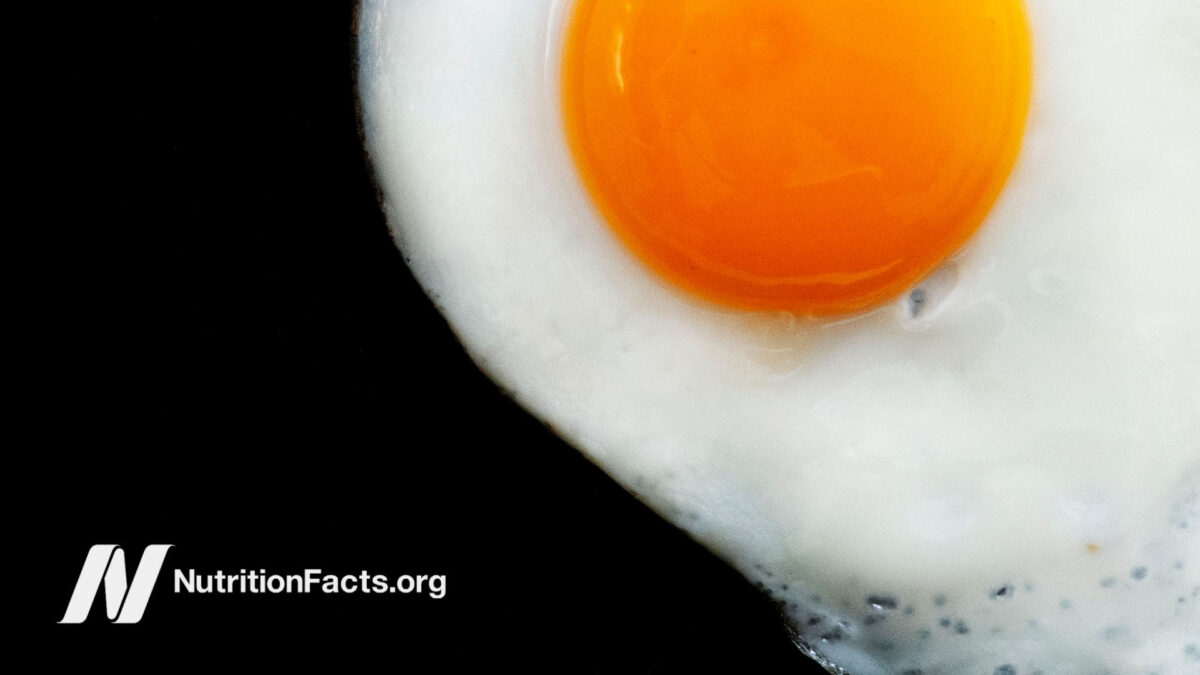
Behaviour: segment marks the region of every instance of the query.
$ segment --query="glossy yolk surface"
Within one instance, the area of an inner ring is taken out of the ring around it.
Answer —
[[[964,243],[985,218],[1016,161],[1029,105],[1031,82],[1030,35],[1020,0],[578,0],[573,8],[565,45],[562,98],[567,139],[583,182],[614,232],[647,266],[684,288],[712,301],[741,308],[831,314],[860,310],[904,291]]]

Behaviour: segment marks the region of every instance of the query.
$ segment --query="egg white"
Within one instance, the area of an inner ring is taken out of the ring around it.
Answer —
[[[908,298],[838,323],[724,310],[688,298],[650,274],[613,239],[579,183],[562,135],[557,94],[559,52],[568,2],[560,0],[407,2],[364,1],[361,14],[360,81],[366,137],[391,225],[405,258],[477,363],[527,408],[652,506],[785,601],[803,644],[819,658],[862,674],[920,668],[925,673],[989,672],[1000,665],[1052,673],[1200,671],[1200,321],[1200,7],[1190,0],[1028,0],[1035,42],[1034,104],[1021,158],[999,202],[974,240],[926,282],[927,303],[914,318]],[[871,606],[868,597],[896,599],[897,607]]]

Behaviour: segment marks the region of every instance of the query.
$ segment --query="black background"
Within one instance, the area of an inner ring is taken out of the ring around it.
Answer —
[[[30,495],[17,520],[33,530],[33,616],[46,664],[101,659],[119,668],[260,663],[291,665],[376,663],[419,672],[441,665],[573,673],[817,673],[791,645],[770,603],[728,568],[644,507],[496,390],[474,367],[412,279],[388,236],[359,141],[353,87],[353,2],[55,5],[9,26],[29,39],[18,63],[35,88],[9,105],[30,115],[13,132],[34,150],[9,188],[34,207],[17,230],[34,234],[27,267],[15,292],[31,342],[9,355],[30,375],[16,423],[33,431],[11,451],[33,460],[33,470],[8,475],[13,490]],[[283,573],[314,567],[338,573],[447,574],[445,599],[390,595],[192,596],[171,593],[171,571],[178,567],[206,571],[260,568]],[[87,624],[58,626],[88,547],[98,542],[125,545],[131,574],[145,544],[174,544],[141,624],[108,625],[99,597]]]

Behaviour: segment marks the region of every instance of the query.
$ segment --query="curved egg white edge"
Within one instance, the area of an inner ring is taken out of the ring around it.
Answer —
[[[354,72],[359,136],[363,138],[367,154],[371,156],[372,144],[368,141],[372,136],[367,111],[369,107],[365,102],[373,96],[374,88],[380,81],[362,76],[371,59],[370,38],[376,35],[378,25],[372,23],[372,16],[369,11],[372,1],[357,3],[354,19],[355,51],[356,62]],[[692,566],[685,574],[685,578],[695,579],[718,586],[722,600],[717,603],[706,602],[702,613],[679,619],[679,623],[685,627],[697,621],[705,621],[710,607],[716,611],[736,606],[744,609],[750,604],[749,595],[762,598],[763,609],[775,612],[774,608],[770,608],[758,589],[753,588],[744,575],[736,575],[736,581],[724,575],[715,575],[707,571],[708,564]],[[385,215],[389,234],[403,255],[406,263],[412,268],[413,261],[405,252],[407,248],[403,239],[402,216],[398,215],[394,204],[404,204],[405,198],[384,194],[384,183],[379,176],[380,166],[368,155],[366,164],[381,208]],[[620,522],[634,524],[629,519],[653,519],[673,527],[640,498],[638,494],[614,479],[592,459],[589,463],[605,474],[605,478],[627,498],[638,504],[637,512],[647,506],[651,508],[644,516],[630,516],[628,507],[619,509]],[[799,647],[800,652],[813,660],[812,671],[844,672],[801,643],[788,626],[784,625],[778,635],[793,635],[793,646]],[[725,644],[715,653],[726,659],[729,650],[742,650],[757,644],[769,644],[777,632],[768,629],[765,634],[745,643],[739,641],[747,639],[734,636],[720,641]],[[463,353],[499,388],[500,393],[520,403],[520,395],[505,386],[488,367],[488,363],[472,350],[464,349]],[[590,559],[568,559],[564,561],[585,575],[608,575],[615,571],[598,566]],[[590,639],[599,643],[630,639],[632,627],[627,626],[619,628],[615,625],[611,633],[591,633]],[[550,422],[535,415],[530,415],[551,432],[562,445],[562,449],[577,453],[586,458],[589,454],[570,444],[565,435],[555,429]],[[553,14],[547,24],[547,34],[562,37],[554,27],[561,25],[562,12],[566,10],[570,0],[553,0],[554,7]],[[615,606],[613,602],[624,603],[631,607],[641,602],[653,602],[661,604],[661,600],[646,598],[640,595],[627,595],[622,598],[610,599],[597,605],[601,608]],[[589,483],[580,482],[578,487],[588,490],[593,499],[598,499],[602,508],[616,498],[610,491],[597,490]],[[419,278],[413,280],[425,293],[429,301],[446,317],[443,299]],[[652,653],[655,662],[647,668],[673,664],[671,652],[661,653],[654,649]],[[555,47],[548,40],[546,51],[546,73],[557,66],[553,64]],[[664,541],[661,550],[672,556],[678,555],[683,544]],[[768,654],[761,657],[765,663],[773,665],[784,659],[778,650],[768,650]],[[789,673],[811,672],[805,663],[796,663],[788,659]],[[535,549],[527,553],[532,556],[562,553],[553,545],[549,545],[546,551]],[[547,96],[555,96],[556,83],[547,77],[544,92]],[[458,340],[461,346],[463,342],[453,323],[446,322],[445,326]],[[732,599],[744,593],[731,588],[734,584],[745,589],[746,600],[736,601]],[[674,583],[671,577],[662,576],[659,583],[666,584]],[[743,615],[733,621],[745,625],[747,617]],[[557,653],[558,647],[546,645],[548,653]],[[528,560],[531,565],[541,564],[538,559],[532,557]],[[692,539],[685,530],[674,528],[683,535]],[[706,549],[700,554],[706,557],[714,555]],[[649,552],[659,552],[657,541]],[[663,567],[656,565],[643,566],[653,570]],[[637,531],[642,532],[651,528],[641,525]],[[773,326],[779,322],[769,319],[765,322]],[[616,575],[627,574],[631,572],[616,570]],[[613,653],[622,653],[622,648],[617,647]],[[547,503],[547,509],[554,509],[554,504]],[[487,415],[495,414],[489,409],[483,412]],[[636,645],[631,648],[634,654],[639,649]],[[530,411],[529,406],[524,404],[524,411]],[[470,495],[462,495],[469,503]],[[558,612],[558,607],[547,606]],[[762,619],[751,619],[752,624]],[[580,480],[572,474],[571,480]],[[612,537],[604,536],[601,541]],[[640,268],[630,268],[640,272]],[[701,630],[710,630],[707,626]],[[626,665],[638,665],[631,662]],[[669,660],[661,661],[664,657]],[[669,598],[670,594],[663,596]]]

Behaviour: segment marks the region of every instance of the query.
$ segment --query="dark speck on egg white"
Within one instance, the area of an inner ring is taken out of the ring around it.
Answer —
[[[869,595],[866,599],[867,604],[874,609],[879,610],[892,610],[896,608],[898,604],[896,598],[885,595]]]
[[[908,301],[910,317],[914,318],[919,315],[927,300],[927,294],[924,288],[916,288],[910,293]]]
[[[991,591],[990,595],[993,599],[1011,597],[1015,590],[1013,585],[1006,583]]]
[[[1016,675],[1016,670],[1014,666],[1007,664],[999,666],[994,670],[994,675]]]
[[[1147,568],[1143,566],[1138,566],[1133,569],[1130,574],[1131,578],[1139,581],[1145,578],[1147,574]]]

